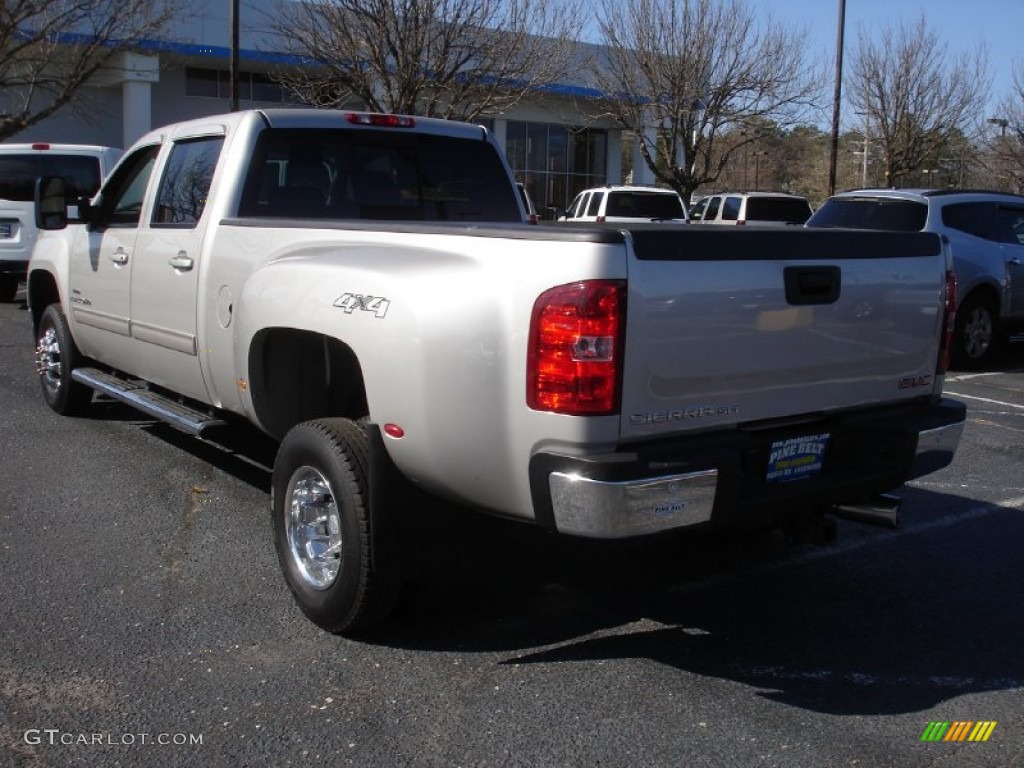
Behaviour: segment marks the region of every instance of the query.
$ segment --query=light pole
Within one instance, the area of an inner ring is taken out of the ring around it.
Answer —
[[[229,63],[229,112],[239,111],[239,72],[240,0],[229,0],[229,28],[230,40]]]
[[[999,126],[1001,132],[1001,136],[1005,137],[1007,128],[1009,124],[1009,120],[1005,118],[996,117],[992,117],[987,119],[987,123]]]
[[[835,81],[833,103],[833,112],[830,142],[828,191],[829,196],[835,194],[840,115],[842,74],[845,20],[845,0],[839,0],[839,12],[836,47],[835,72]]]
[[[754,191],[759,191],[759,165],[760,157],[768,155],[768,151],[755,151],[753,154],[755,161]]]

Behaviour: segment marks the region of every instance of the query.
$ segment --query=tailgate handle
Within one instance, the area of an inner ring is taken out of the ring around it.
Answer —
[[[801,266],[784,268],[784,277],[787,303],[797,306],[832,304],[839,300],[841,289],[841,271],[839,267],[831,266]]]

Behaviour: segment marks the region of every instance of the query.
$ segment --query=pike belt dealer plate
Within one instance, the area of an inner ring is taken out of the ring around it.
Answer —
[[[803,479],[819,473],[822,468],[826,449],[830,436],[829,432],[812,435],[782,439],[773,442],[770,447],[766,478],[768,483],[787,482]]]

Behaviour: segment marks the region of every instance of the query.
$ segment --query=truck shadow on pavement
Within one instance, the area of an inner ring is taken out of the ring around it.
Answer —
[[[458,549],[474,554],[435,580],[404,614],[366,639],[392,646],[423,650],[495,653],[505,665],[557,664],[646,658],[691,674],[734,681],[759,689],[757,695],[802,708],[834,714],[888,714],[919,711],[966,693],[1024,688],[1024,607],[1017,598],[1024,590],[1019,544],[1024,538],[1022,511],[913,489],[903,492],[911,512],[902,531],[894,533],[842,524],[839,542],[821,549],[790,546],[778,535],[738,538],[687,537],[623,546],[554,541],[522,542],[502,548],[474,533]]]
[[[1024,574],[1020,553],[1024,524],[1022,510],[916,488],[903,488],[904,518],[901,531],[891,532],[841,522],[838,542],[821,548],[791,545],[778,532],[739,536],[684,535],[626,542],[581,541],[550,535],[523,524],[454,512],[437,513],[427,526],[417,526],[416,548],[428,553],[429,573],[411,585],[393,619],[359,637],[362,643],[420,651],[480,654],[501,665],[540,665],[646,658],[693,675],[737,682],[756,689],[756,695],[810,710],[835,714],[891,714],[920,711],[968,693],[1024,688]],[[147,431],[259,489],[268,492],[274,445],[256,432],[230,432],[214,446],[155,423]]]

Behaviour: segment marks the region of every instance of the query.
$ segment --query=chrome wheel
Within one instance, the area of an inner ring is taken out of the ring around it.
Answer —
[[[991,345],[993,334],[993,323],[991,314],[985,306],[976,306],[969,311],[963,326],[963,347],[967,358],[978,359],[984,357]]]
[[[320,472],[310,466],[302,466],[295,470],[289,482],[285,500],[286,516],[286,533],[290,554],[303,580],[313,589],[324,590],[330,587],[337,578],[341,566],[342,548],[341,522],[337,502],[329,482]]]
[[[48,327],[38,340],[35,355],[36,372],[40,376],[44,388],[54,397],[58,395],[61,384],[61,350],[58,335],[54,327]]]

